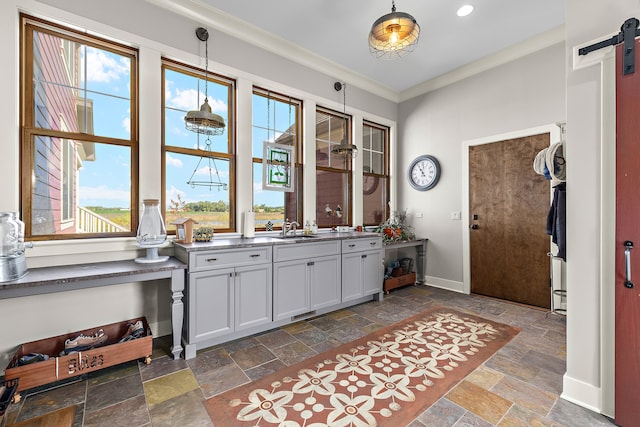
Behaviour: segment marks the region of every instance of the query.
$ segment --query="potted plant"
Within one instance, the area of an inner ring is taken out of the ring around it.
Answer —
[[[194,238],[196,242],[210,242],[213,238],[214,234],[214,230],[213,227],[202,226],[202,227],[197,228],[194,232]]]

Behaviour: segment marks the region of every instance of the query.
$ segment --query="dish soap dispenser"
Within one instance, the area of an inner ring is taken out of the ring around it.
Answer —
[[[318,234],[318,228],[317,224],[315,220],[313,220],[313,222],[311,226],[311,234],[316,235]]]

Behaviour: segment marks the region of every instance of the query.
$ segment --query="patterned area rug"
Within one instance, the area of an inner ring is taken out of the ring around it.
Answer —
[[[207,400],[205,406],[215,426],[278,426],[283,427],[402,426],[407,425],[517,334],[519,329],[447,308],[434,307],[417,315],[270,375],[255,382],[233,389]]]

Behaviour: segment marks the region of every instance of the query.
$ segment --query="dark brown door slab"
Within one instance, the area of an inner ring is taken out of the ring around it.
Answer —
[[[471,292],[535,306],[550,308],[550,264],[548,256],[551,241],[546,233],[546,220],[550,204],[550,183],[533,170],[533,160],[539,151],[549,146],[550,137],[548,133],[469,147],[469,193]]]

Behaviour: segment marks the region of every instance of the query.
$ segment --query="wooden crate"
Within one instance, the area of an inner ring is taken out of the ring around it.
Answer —
[[[5,379],[10,380],[18,377],[18,391],[24,390],[95,371],[139,358],[144,358],[148,364],[152,350],[152,335],[145,316],[125,321],[97,327],[22,344],[17,349],[5,371]],[[58,356],[64,349],[65,340],[76,338],[79,334],[93,335],[101,328],[108,337],[107,342],[102,346],[93,349],[64,356]],[[120,343],[118,342],[128,329],[130,324],[142,319],[145,330],[145,335],[139,338]],[[18,366],[18,360],[23,356],[31,353],[39,353],[49,355],[49,359],[22,366]]]
[[[415,271],[410,273],[405,274],[398,276],[389,278],[384,280],[383,291],[387,293],[391,290],[399,287],[411,284],[415,284],[416,280],[416,275]]]

